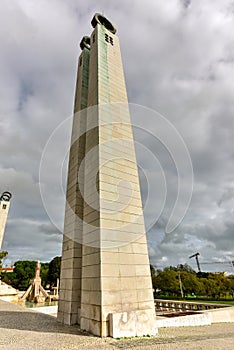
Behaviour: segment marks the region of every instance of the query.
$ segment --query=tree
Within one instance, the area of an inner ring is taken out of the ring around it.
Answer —
[[[186,272],[190,274],[196,274],[195,270],[194,270],[187,264],[181,264],[177,265],[177,266],[176,270],[182,272],[182,271]]]
[[[234,275],[232,275],[227,278],[227,282],[226,287],[228,292],[232,297],[233,299],[234,297]]]
[[[192,294],[209,297],[215,299],[223,297],[228,297],[228,295],[234,297],[234,276],[225,277],[224,273],[213,274],[215,273],[196,273],[188,264],[182,265],[182,264],[175,267],[172,266],[164,268],[164,270],[157,270],[154,275],[152,272],[152,278],[153,286],[156,291],[160,290],[162,294],[169,296],[180,296],[179,273],[181,281],[183,290],[185,296]]]
[[[46,288],[46,287],[48,283],[48,275],[49,267],[49,263],[41,263],[40,278],[41,276],[41,283],[44,288]]]
[[[2,280],[7,283],[20,290],[26,290],[32,282],[35,276],[36,268],[37,261],[17,261],[14,266],[14,271],[10,273],[2,273]],[[41,269],[40,273],[42,286],[45,287],[48,282],[48,277],[49,263],[41,263]]]
[[[181,274],[181,279],[185,295],[191,294],[200,295],[204,294],[205,290],[202,282],[197,278],[196,273],[194,274],[193,272],[191,273],[184,271],[182,271]]]
[[[1,274],[2,266],[2,261],[8,254],[8,252],[7,251],[3,251],[1,252],[0,253],[0,272]]]
[[[13,286],[21,290],[26,290],[29,286],[33,279],[35,275],[36,261],[17,261],[15,264],[14,272],[15,278],[12,282]]]
[[[216,298],[217,295],[218,297],[219,291],[219,287],[217,283],[217,280],[212,278],[209,273],[209,277],[207,278],[201,278],[201,280],[204,286],[206,296],[214,298]]]
[[[0,263],[4,257],[5,258],[8,254],[8,252],[7,251],[3,251],[1,252],[0,253]]]
[[[180,293],[179,282],[177,278],[177,273],[174,269],[170,268],[166,268],[162,271],[158,269],[157,274],[153,279],[153,286],[155,290],[159,289],[164,294],[168,294],[174,296],[178,296]]]
[[[150,264],[151,277],[155,276],[155,271],[156,273],[154,266]]]
[[[49,264],[48,273],[48,283],[52,286],[57,284],[57,279],[60,278],[61,261],[61,257],[57,256],[58,257],[53,258]]]
[[[35,270],[37,262],[35,261],[30,261],[26,260],[24,261],[17,261],[14,266],[14,271],[10,273],[5,272],[1,273],[2,279],[5,282],[20,290],[26,290],[32,282],[35,276]],[[47,263],[41,263],[41,269],[40,274],[42,286],[44,287],[48,284],[52,285],[57,283],[57,278],[59,278],[60,274],[61,257],[55,257],[50,263],[46,262]]]

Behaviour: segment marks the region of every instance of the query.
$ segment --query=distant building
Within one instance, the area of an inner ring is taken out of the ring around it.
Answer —
[[[10,273],[14,271],[14,267],[3,267],[2,270],[2,272]]]
[[[223,275],[225,278],[227,275],[227,271],[224,271],[220,272],[209,272],[210,274],[217,275]]]

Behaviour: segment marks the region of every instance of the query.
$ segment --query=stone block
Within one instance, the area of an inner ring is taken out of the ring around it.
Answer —
[[[115,304],[121,304],[122,300],[121,299],[121,293],[118,292],[120,291],[103,291],[102,294],[102,304],[106,306],[109,305],[111,306]]]
[[[82,279],[82,290],[87,290],[91,291],[95,290],[96,291],[100,291],[101,289],[101,282],[99,277],[92,277],[94,278],[87,277]]]
[[[135,302],[136,304],[137,298],[137,293],[135,289],[130,289],[132,290],[125,290],[121,291],[121,298],[123,305],[123,309],[126,304],[130,304]]]
[[[136,313],[136,336],[152,335],[156,335],[157,333],[157,331],[156,318],[154,310],[150,309],[148,310],[137,310]]]
[[[137,299],[139,303],[141,302],[145,302],[153,300],[153,290],[151,289],[147,289],[145,286],[145,289],[137,290]]]
[[[92,265],[92,267],[90,263],[90,266],[83,266],[83,272],[82,276],[83,278],[88,277],[96,277],[100,276],[100,267],[99,263],[98,265]],[[92,258],[90,258],[91,260],[89,261],[92,261]]]
[[[114,265],[108,264],[102,264],[102,269],[101,273],[102,277],[119,277],[120,275],[120,268],[119,264],[112,264]]]
[[[117,313],[113,313],[109,315],[110,325],[110,336],[114,338],[129,337],[149,335],[156,335],[157,333],[156,321],[155,316],[152,310],[136,310],[134,311],[125,312]]]
[[[136,283],[136,279],[135,276],[121,276],[121,290],[125,290],[136,289],[137,287]]]
[[[110,330],[110,336],[114,338],[125,337],[131,337],[136,336],[136,313],[133,311],[129,312],[124,312],[120,313],[110,314],[109,318]]]
[[[80,328],[83,330],[89,331],[89,319],[86,318],[81,315],[80,320]]]
[[[63,323],[67,325],[73,325],[78,323],[78,314],[76,313],[70,313],[64,312],[63,315]]]
[[[80,317],[83,318],[81,317],[88,319],[92,319],[98,321],[102,320],[101,319],[101,311],[100,306],[96,305],[82,303],[81,306]]]
[[[100,263],[101,260],[100,255],[99,253],[92,253],[94,254],[84,255],[83,258],[82,262],[83,266],[95,265]]]
[[[101,255],[101,259],[102,263],[107,264],[118,264],[119,262],[119,256],[118,252],[102,251]]]
[[[148,273],[148,277],[147,275],[145,276],[137,276],[136,279],[136,283],[137,289],[148,290],[146,289],[150,287],[148,286],[152,286],[152,282],[151,277]]]
[[[115,291],[119,291],[120,283],[121,282],[120,277],[103,277],[102,280],[102,289],[104,290]]]
[[[94,291],[89,291],[90,301],[90,303],[96,305],[100,305],[101,303],[101,292],[96,290]]]
[[[149,276],[150,272],[150,268],[149,265],[135,265],[136,272],[136,276]]]

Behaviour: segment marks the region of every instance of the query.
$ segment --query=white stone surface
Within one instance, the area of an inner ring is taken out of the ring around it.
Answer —
[[[8,213],[10,205],[10,201],[7,201],[3,200],[1,201],[0,202],[0,250],[1,250],[3,238],[4,236],[5,229]]]
[[[121,334],[130,333],[136,335],[155,334],[155,314],[143,212],[132,130],[126,89],[118,37],[110,32],[102,25],[98,24],[93,31],[90,50],[83,49],[79,63],[75,105],[75,112],[83,110],[83,114],[74,116],[68,175],[67,193],[61,273],[61,287],[58,318],[61,322],[71,324],[76,321],[85,330],[102,337],[109,336],[109,315],[127,314],[129,318],[125,328],[123,321]],[[106,43],[105,35],[111,35],[114,44]],[[116,325],[118,316],[114,316],[112,324]],[[126,327],[132,327],[132,321],[135,329],[130,331]],[[96,106],[87,110],[83,109],[85,105],[89,107]],[[81,131],[86,132],[82,137],[78,137]],[[83,224],[79,224],[77,217],[83,220]],[[81,284],[76,283],[80,278]],[[76,310],[70,305],[75,305]]]
[[[113,338],[130,337],[148,335],[157,335],[157,328],[156,319],[152,312],[151,308],[148,310],[138,310],[126,312],[118,313],[114,313],[109,315],[110,319],[110,334]]]
[[[30,310],[41,313],[53,316],[55,316],[53,317],[57,316],[58,306],[46,306],[41,307],[37,307],[29,308]]]
[[[200,313],[202,314],[198,314],[183,316],[169,318],[163,317],[158,317],[156,323],[158,328],[167,327],[178,327],[197,326],[210,325],[211,323],[211,319],[210,315],[205,313]]]

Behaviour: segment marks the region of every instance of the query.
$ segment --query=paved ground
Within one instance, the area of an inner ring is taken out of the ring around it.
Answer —
[[[32,311],[20,306],[4,302],[0,300],[0,349],[9,350],[63,350],[77,349],[90,350],[105,350],[132,349],[136,350],[145,349],[145,350],[156,349],[174,350],[175,349],[198,349],[215,350],[219,349],[234,350],[234,323],[214,324],[210,326],[194,327],[168,328],[159,329],[159,336],[150,338],[138,338],[119,340],[97,338],[81,332],[76,326],[64,326],[58,323],[54,317]]]

